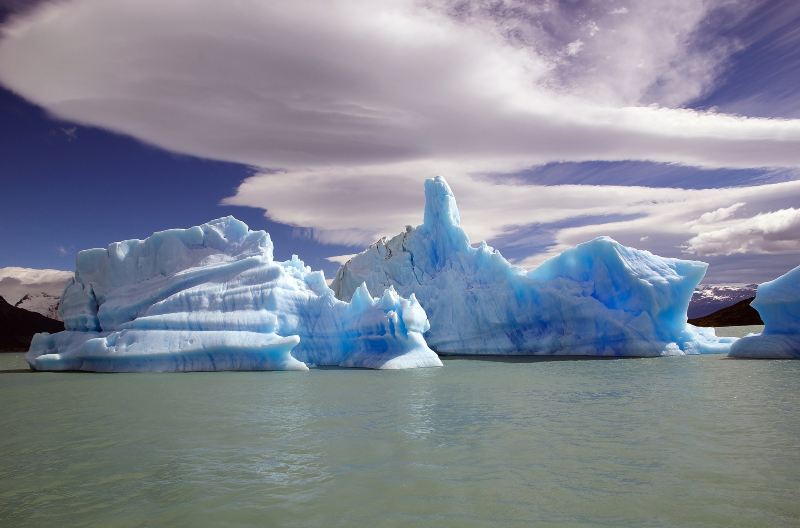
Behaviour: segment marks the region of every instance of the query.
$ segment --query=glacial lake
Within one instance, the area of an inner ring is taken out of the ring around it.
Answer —
[[[296,372],[137,374],[29,373],[21,354],[0,354],[0,417],[0,526],[196,527],[288,526],[293,527],[462,527],[518,526],[787,527],[800,525],[800,361],[729,360],[718,356],[592,361],[559,361],[448,359],[444,368],[398,371],[328,369]]]

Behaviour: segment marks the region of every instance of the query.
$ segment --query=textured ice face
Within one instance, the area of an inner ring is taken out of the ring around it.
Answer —
[[[52,335],[40,334],[34,338],[27,359],[33,368],[43,370],[139,371],[242,370],[306,370],[308,366],[327,365],[373,368],[404,368],[442,365],[436,355],[427,347],[422,335],[429,327],[426,314],[414,297],[403,299],[393,290],[386,290],[381,298],[373,298],[364,285],[349,303],[337,300],[326,284],[323,272],[313,272],[296,257],[284,262],[274,262],[270,237],[264,231],[250,231],[243,222],[229,216],[196,227],[159,232],[146,239],[113,243],[106,249],[89,249],[78,254],[75,278],[66,288],[60,308],[67,331]]]
[[[686,311],[693,292],[706,271],[705,263],[658,257],[648,252],[626,247],[603,236],[569,250],[529,272],[510,264],[501,254],[484,243],[472,248],[461,224],[455,197],[444,179],[439,177],[425,181],[425,223],[388,240],[382,239],[341,267],[331,287],[340,299],[348,299],[362,282],[373,290],[392,286],[402,295],[416,294],[428,315],[432,327],[425,337],[432,349],[444,354],[531,354],[648,356],[727,351],[732,339],[717,339],[711,331],[700,330],[686,324]]]
[[[765,325],[763,332],[742,338],[731,347],[730,357],[754,358],[800,359],[800,265],[778,278],[758,286],[755,300],[750,304],[758,310]]]

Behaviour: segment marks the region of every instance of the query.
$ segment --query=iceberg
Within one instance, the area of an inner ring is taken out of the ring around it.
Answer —
[[[729,357],[740,358],[779,359],[800,359],[800,265],[785,274],[771,281],[760,284],[757,289],[756,296],[751,305],[757,309],[765,325],[762,333],[749,335],[740,339],[733,344],[729,353]]]
[[[429,317],[431,328],[425,335],[428,345],[440,354],[624,356],[653,356],[727,352],[733,338],[717,338],[712,329],[700,329],[687,324],[687,306],[707,267],[706,263],[661,257],[624,246],[605,236],[576,246],[529,272],[512,264],[484,242],[474,248],[460,225],[460,216],[453,193],[444,178],[426,179],[424,223],[389,239],[383,238],[341,266],[331,286],[339,299],[349,300],[363,283],[372,291],[391,286],[402,295],[416,295]]]
[[[145,239],[111,243],[107,248],[81,251],[76,258],[76,272],[64,291],[59,310],[67,330],[53,334],[35,334],[25,358],[34,370],[79,370],[104,372],[254,370],[306,370],[311,366],[335,366],[390,369],[441,366],[438,356],[427,346],[422,334],[430,328],[426,314],[415,298],[401,298],[391,287],[379,298],[373,298],[365,285],[356,290],[349,303],[336,299],[321,271],[313,271],[295,256],[284,263],[273,260],[273,243],[265,231],[251,231],[246,224],[230,216],[195,227],[158,232]]]

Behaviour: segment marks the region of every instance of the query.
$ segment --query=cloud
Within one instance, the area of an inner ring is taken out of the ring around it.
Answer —
[[[626,2],[614,8],[607,0],[585,0],[578,2],[527,2],[515,0],[497,0],[490,2],[466,2],[456,0],[457,12],[471,21],[487,21],[516,41],[533,48],[541,55],[555,55],[554,50],[565,49],[564,56],[552,61],[552,77],[560,81],[561,86],[582,97],[614,105],[628,106],[655,103],[666,106],[680,106],[695,99],[709,89],[721,74],[726,73],[730,56],[742,48],[741,39],[733,37],[729,29],[753,12],[757,5],[747,0],[734,0],[695,2],[680,0]],[[579,41],[581,54],[571,53],[570,45]]]
[[[76,125],[71,127],[60,127],[60,130],[64,135],[68,143],[78,139],[77,129]]]
[[[331,256],[325,258],[327,261],[342,265],[351,259],[356,254],[347,254],[343,255],[339,255]]]
[[[603,233],[665,255],[679,253],[689,240],[720,229],[737,214],[754,217],[799,203],[800,188],[795,181],[743,188],[729,188],[723,172],[697,171],[722,189],[654,188],[618,185],[531,185],[491,179],[492,174],[513,174],[544,163],[639,160],[708,168],[795,168],[800,166],[800,120],[752,117],[683,108],[713,88],[742,44],[711,23],[726,16],[747,17],[754,5],[743,1],[574,2],[350,1],[276,3],[240,0],[232,10],[213,0],[178,1],[71,0],[44,5],[5,24],[0,42],[0,82],[59,117],[120,132],[173,151],[246,164],[266,170],[248,179],[223,203],[261,208],[275,221],[306,228],[319,242],[362,245],[421,221],[422,179],[438,174],[446,176],[457,193],[466,227],[473,239],[512,239],[541,225],[562,225],[547,232],[548,249],[524,260],[528,265],[573,244]],[[608,219],[580,226],[579,218]]]
[[[566,48],[566,54],[571,57],[576,55],[580,52],[584,45],[584,42],[581,40],[576,40],[569,43]]]
[[[704,251],[705,247],[688,241],[705,238],[706,234],[721,230],[740,221],[731,217],[707,223],[697,221],[705,212],[728,208],[731,203],[746,203],[740,208],[736,208],[737,213],[753,217],[779,209],[791,208],[800,201],[800,182],[793,181],[752,187],[689,190],[681,189],[653,189],[638,187],[610,187],[596,196],[603,201],[603,195],[610,197],[605,205],[611,215],[614,211],[639,212],[639,217],[607,222],[594,222],[588,225],[559,229],[554,237],[553,244],[545,251],[530,256],[519,263],[531,267],[576,244],[601,235],[610,235],[624,244],[646,249],[665,256],[704,258],[720,253]],[[737,231],[741,245],[746,243],[755,256],[770,245],[758,243],[761,232]],[[783,247],[786,263],[771,262],[769,267],[789,269],[800,261],[800,248],[791,251],[790,244]],[[589,196],[599,187],[581,186],[579,190]],[[572,192],[565,190],[563,200],[572,200]],[[775,278],[769,274],[758,280]],[[617,189],[618,195],[614,195],[611,189]],[[712,266],[710,273],[716,273]],[[725,280],[730,281],[729,274]]]
[[[743,254],[780,254],[800,252],[800,209],[788,208],[775,211],[764,213],[748,218],[736,221],[725,227],[701,233],[689,240],[687,246],[687,251],[703,256]]]
[[[723,111],[750,115],[765,116],[800,117],[800,95],[795,88],[800,78],[800,3],[792,0],[775,0],[768,2],[752,2],[758,8],[749,14],[746,10],[731,15],[727,32],[737,40],[741,49],[730,62],[732,67],[719,80],[702,102],[705,106],[714,105]]]
[[[176,2],[105,0],[74,0],[46,5],[12,21],[4,28],[0,51],[0,82],[62,118],[115,130],[174,151],[264,167],[302,169],[397,163],[433,159],[497,165],[497,170],[563,160],[648,160],[714,167],[793,166],[800,164],[800,120],[758,119],[666,107],[680,104],[704,92],[733,46],[695,48],[692,38],[715,4],[689,0],[635,4],[625,16],[614,15],[604,2],[588,3],[581,17],[561,6],[554,11],[536,7],[518,16],[516,29],[526,27],[525,39],[511,39],[503,30],[513,15],[489,15],[480,10],[456,17],[438,3],[349,1],[273,3],[241,0],[235,9],[223,9],[217,1]],[[577,62],[563,63],[563,48],[580,37],[585,43]],[[570,41],[555,41],[561,29]]]
[[[728,219],[736,213],[740,209],[746,205],[744,202],[739,202],[730,206],[719,208],[715,210],[704,213],[698,218],[697,223],[713,223]]]
[[[513,247],[518,233],[529,233],[538,226],[561,224],[553,233],[549,247],[521,261],[525,266],[532,266],[572,245],[606,233],[626,244],[644,248],[665,255],[679,256],[687,240],[705,231],[716,229],[726,213],[718,213],[715,223],[700,223],[696,220],[708,212],[727,208],[752,215],[800,203],[800,180],[758,186],[715,189],[689,189],[602,185],[530,185],[498,182],[487,178],[474,177],[469,171],[475,167],[429,162],[325,172],[317,170],[284,174],[256,175],[244,181],[234,196],[225,200],[226,204],[264,207],[271,219],[292,225],[313,226],[312,236],[321,242],[364,246],[380,237],[396,234],[406,225],[416,225],[422,222],[423,179],[438,174],[445,174],[458,199],[463,224],[473,241],[503,239],[504,247]],[[296,207],[293,197],[302,196],[303,207]],[[590,219],[589,225],[575,225],[580,218]],[[747,203],[732,209],[730,204]]]

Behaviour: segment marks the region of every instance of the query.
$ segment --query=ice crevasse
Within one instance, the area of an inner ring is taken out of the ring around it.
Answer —
[[[425,337],[430,347],[443,354],[625,356],[653,356],[727,352],[734,339],[716,337],[712,329],[701,329],[687,324],[687,310],[693,291],[706,272],[706,263],[659,257],[649,252],[626,247],[607,237],[597,238],[568,250],[529,272],[511,264],[497,251],[484,243],[473,248],[462,226],[455,198],[445,179],[438,177],[426,180],[424,222],[388,240],[384,238],[349,260],[339,271],[331,286],[341,300],[351,299],[363,282],[373,291],[393,286],[400,295],[415,295],[427,313],[431,326]]]
[[[762,333],[749,335],[737,341],[732,346],[728,356],[739,358],[774,359],[800,359],[800,265],[774,280],[760,284],[757,289],[756,297],[751,305],[757,309],[765,325]]]
[[[404,299],[389,287],[380,298],[373,298],[365,286],[357,289],[348,303],[336,299],[321,271],[313,271],[296,257],[282,263],[273,259],[273,244],[267,232],[250,230],[246,224],[230,216],[195,227],[158,232],[145,239],[112,243],[108,248],[83,250],[77,255],[75,276],[65,289],[59,309],[67,330],[54,334],[36,334],[25,358],[34,370],[139,371],[305,370],[310,366],[325,365],[372,368],[401,368],[441,366],[438,356],[427,346],[422,334],[430,327],[425,312],[413,296]]]

